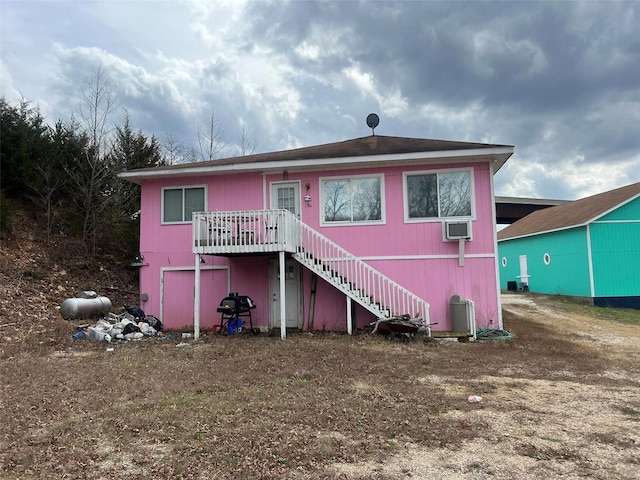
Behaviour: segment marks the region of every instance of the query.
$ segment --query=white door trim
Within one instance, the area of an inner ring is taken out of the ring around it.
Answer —
[[[296,213],[299,220],[302,220],[301,196],[301,180],[285,180],[283,181],[276,181],[270,182],[269,191],[269,201],[270,209],[277,209],[277,201],[278,200],[274,201],[274,194],[277,188],[284,185],[291,185],[295,187],[295,192],[296,196],[295,201],[295,207],[297,211]]]

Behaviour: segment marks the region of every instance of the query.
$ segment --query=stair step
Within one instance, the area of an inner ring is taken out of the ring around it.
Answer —
[[[301,263],[329,283],[336,287],[346,295],[357,302],[372,313],[382,318],[391,316],[391,309],[387,306],[375,300],[374,296],[369,294],[365,289],[357,285],[344,276],[344,272],[337,271],[335,267],[339,267],[342,271],[342,257],[337,261],[334,259],[326,262],[301,248],[294,257]],[[358,259],[348,259],[345,257],[346,262]]]

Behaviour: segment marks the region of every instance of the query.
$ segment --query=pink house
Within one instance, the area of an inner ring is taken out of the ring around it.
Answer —
[[[452,310],[465,312],[470,332],[478,328],[502,328],[497,256],[493,176],[513,153],[513,146],[380,136],[371,136],[324,145],[218,160],[127,171],[119,177],[141,185],[141,215],[140,252],[143,259],[140,273],[141,309],[160,318],[167,329],[194,328],[196,334],[220,324],[219,302],[232,291],[251,297],[256,306],[252,313],[253,326],[265,330],[279,328],[284,338],[287,328],[349,332],[368,326],[378,318],[407,314],[424,320],[434,336],[460,329]]]

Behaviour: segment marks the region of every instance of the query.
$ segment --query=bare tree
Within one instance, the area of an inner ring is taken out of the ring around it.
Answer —
[[[206,125],[198,125],[198,140],[200,160],[204,161],[213,160],[228,146],[224,140],[224,135],[221,124],[214,109],[212,109],[209,114]]]
[[[382,216],[380,182],[380,178],[365,178],[361,179],[352,179],[351,184],[352,210],[352,221],[381,220]]]
[[[170,165],[187,162],[191,157],[193,151],[182,142],[172,133],[167,133],[162,137],[161,145],[163,156],[166,163]]]
[[[62,121],[58,121],[54,129],[50,129],[49,136],[50,145],[47,151],[41,153],[34,163],[34,169],[37,179],[29,185],[33,193],[32,198],[35,204],[39,206],[45,222],[46,240],[50,242],[57,212],[56,207],[64,194],[61,192],[69,180],[65,170],[69,157],[74,155],[73,149],[79,146],[74,133],[68,129]]]
[[[84,85],[80,90],[80,103],[78,107],[78,112],[81,126],[88,135],[92,149],[96,152],[96,157],[102,159],[105,150],[108,133],[113,129],[109,123],[111,115],[119,108],[117,95],[111,90],[110,83],[104,70],[101,66],[94,69],[91,77],[85,78]]]
[[[408,192],[408,196],[409,218],[415,218],[438,217],[438,201],[437,178],[437,174],[425,174],[423,175],[412,175],[407,178]]]
[[[439,174],[439,189],[440,215],[444,217],[461,216],[467,216],[471,215],[471,189],[469,172],[454,172],[452,173],[445,173]]]
[[[85,242],[91,242],[93,254],[96,250],[96,221],[99,215],[108,205],[109,192],[108,187],[110,179],[114,174],[105,158],[108,141],[108,135],[111,130],[111,118],[118,108],[117,97],[113,92],[104,70],[100,67],[94,70],[92,76],[86,79],[84,85],[80,90],[80,103],[78,108],[79,126],[86,136],[88,141],[88,146],[75,164],[73,169],[68,169],[68,173],[77,193],[73,200],[82,219],[82,235]]]
[[[349,191],[349,185],[347,181],[327,181],[324,185],[324,209],[325,221],[343,221],[350,220],[351,216],[351,201]]]
[[[250,135],[247,130],[246,126],[243,125],[241,129],[237,150],[237,156],[245,156],[253,154],[257,149],[257,142],[254,136]]]

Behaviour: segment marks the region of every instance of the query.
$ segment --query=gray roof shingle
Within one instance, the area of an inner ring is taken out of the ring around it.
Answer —
[[[214,167],[255,163],[334,158],[357,157],[379,155],[406,154],[410,153],[484,149],[499,147],[505,147],[514,148],[510,145],[491,144],[401,137],[382,136],[376,135],[338,142],[275,152],[260,153],[244,156],[189,163],[184,163],[168,166],[137,169],[130,171],[141,172],[150,171],[158,169],[167,170],[177,169],[182,170],[191,168]]]

